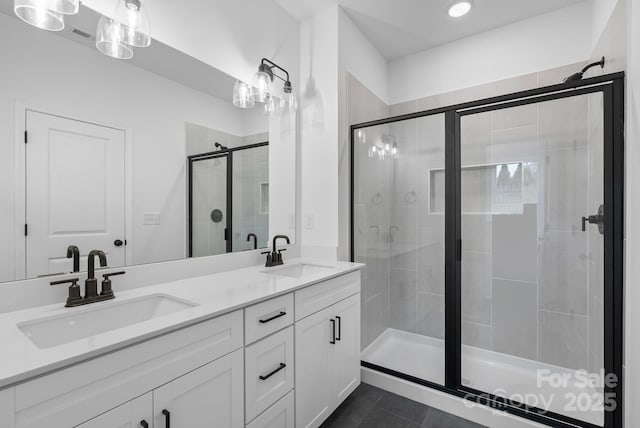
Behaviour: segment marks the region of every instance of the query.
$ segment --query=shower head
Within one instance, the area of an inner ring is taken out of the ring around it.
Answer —
[[[228,147],[224,146],[218,142],[215,142],[214,146],[219,149],[219,150],[224,151],[228,150]]]
[[[602,68],[604,68],[605,62],[605,57],[603,56],[600,61],[590,64],[585,67],[579,72],[571,75],[565,78],[563,81],[565,83],[573,82],[582,80],[584,73],[591,68],[599,65]]]

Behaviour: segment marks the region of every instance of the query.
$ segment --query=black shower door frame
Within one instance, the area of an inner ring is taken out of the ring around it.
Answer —
[[[225,158],[227,163],[226,168],[226,216],[225,239],[226,253],[233,253],[233,152],[268,146],[269,141],[259,143],[241,146],[233,148],[227,148],[216,151],[187,156],[188,193],[188,257],[193,258],[193,166],[194,162],[219,158]]]
[[[623,391],[624,291],[623,268],[624,206],[624,73],[620,72],[577,81],[550,86],[434,109],[357,124],[351,126],[350,157],[350,245],[351,261],[355,261],[354,207],[355,203],[355,157],[356,131],[359,129],[429,116],[444,114],[445,120],[445,381],[443,385],[418,378],[378,365],[362,361],[362,366],[469,400],[533,421],[558,428],[602,428],[595,425],[563,415],[509,401],[495,395],[462,385],[462,301],[461,260],[462,256],[461,219],[461,118],[464,116],[594,93],[602,93],[604,109],[604,151],[603,155],[605,220],[604,249],[604,367],[607,374],[614,374],[617,378],[616,386],[608,385],[604,388],[605,396],[615,397],[615,410],[605,412],[605,428],[621,428],[623,424]]]

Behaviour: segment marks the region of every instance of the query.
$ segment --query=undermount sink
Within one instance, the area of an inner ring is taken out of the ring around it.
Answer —
[[[38,347],[44,349],[53,347],[146,321],[197,306],[197,304],[163,294],[155,294],[134,299],[89,305],[72,313],[42,318],[21,323],[16,326]]]
[[[335,269],[331,267],[304,263],[299,263],[281,268],[277,268],[273,270],[268,270],[263,272],[273,275],[282,276],[294,278],[300,278],[306,276],[316,275],[321,274],[328,274]]]

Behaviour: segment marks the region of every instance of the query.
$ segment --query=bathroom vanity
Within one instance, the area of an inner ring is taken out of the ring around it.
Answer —
[[[276,268],[253,267],[120,292],[116,299],[79,308],[62,308],[63,304],[28,309],[0,316],[0,332],[7,340],[0,369],[0,419],[4,428],[50,427],[112,428],[117,426],[166,428],[206,426],[227,427],[318,427],[360,383],[360,264],[339,262],[325,263],[296,260]]]

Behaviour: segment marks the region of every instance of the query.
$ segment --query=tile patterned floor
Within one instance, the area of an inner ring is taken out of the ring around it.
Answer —
[[[484,428],[479,425],[455,416],[374,387],[363,383],[345,401],[326,421],[320,428]]]

